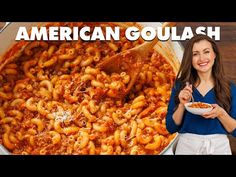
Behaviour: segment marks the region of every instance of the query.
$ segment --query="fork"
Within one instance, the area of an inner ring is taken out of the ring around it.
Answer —
[[[189,101],[194,102],[195,102],[192,94],[191,95],[191,100]],[[190,86],[190,83],[188,82],[186,82],[186,86]]]

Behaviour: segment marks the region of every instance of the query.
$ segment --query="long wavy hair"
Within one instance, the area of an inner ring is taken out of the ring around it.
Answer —
[[[178,94],[185,86],[186,82],[188,82],[194,85],[195,85],[197,81],[201,81],[196,70],[192,65],[192,57],[193,57],[192,53],[193,45],[198,42],[204,40],[206,40],[211,43],[211,45],[216,56],[213,66],[212,70],[212,74],[214,82],[214,90],[216,97],[217,104],[223,108],[229,113],[230,109],[231,97],[230,86],[230,82],[228,78],[226,77],[223,66],[219,50],[214,40],[209,37],[206,35],[201,34],[197,34],[189,40],[186,45],[185,48],[181,64],[179,71],[177,75],[177,81],[180,81],[180,88],[177,92],[175,99],[176,105],[179,104]]]

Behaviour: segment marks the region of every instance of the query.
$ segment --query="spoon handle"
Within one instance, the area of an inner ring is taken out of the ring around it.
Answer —
[[[191,101],[194,102],[194,99],[192,93],[191,96]],[[186,82],[186,86],[190,86],[190,83],[188,82]]]

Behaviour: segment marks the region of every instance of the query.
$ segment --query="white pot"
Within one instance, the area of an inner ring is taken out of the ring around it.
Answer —
[[[0,66],[2,62],[2,57],[11,46],[15,43],[16,43],[15,38],[18,30],[20,26],[24,26],[28,28],[32,26],[37,26],[40,24],[37,22],[26,23],[24,22],[19,22],[15,23],[10,23],[3,27],[0,31]],[[183,53],[183,48],[181,44],[177,42],[170,42],[167,44],[170,44],[175,54],[177,60],[181,61]],[[169,154],[173,154],[175,146],[177,142],[178,138],[178,133],[177,135],[172,141],[172,142],[160,153],[164,155]],[[151,22],[153,23],[147,22],[140,22],[141,25],[146,26],[154,27],[161,26],[161,23],[157,22]],[[0,155],[5,155],[10,154],[1,144],[0,147]],[[0,70],[1,72],[1,67]]]

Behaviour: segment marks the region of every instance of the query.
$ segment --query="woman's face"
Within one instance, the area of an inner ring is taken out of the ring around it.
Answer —
[[[192,51],[193,56],[192,60],[192,64],[195,69],[196,69],[198,73],[204,73],[211,72],[214,61],[216,56],[214,51],[213,50],[211,43],[206,40],[201,40],[201,41],[194,43]]]

